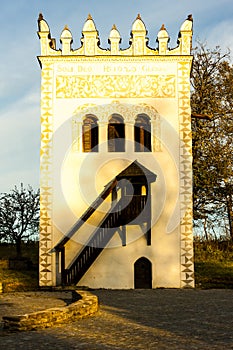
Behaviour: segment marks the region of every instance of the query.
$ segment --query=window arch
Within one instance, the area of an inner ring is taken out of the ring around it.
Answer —
[[[135,120],[134,131],[135,151],[138,152],[151,152],[151,126],[150,119],[147,115],[143,114],[139,114]]]
[[[109,121],[108,128],[108,151],[111,152],[124,152],[125,150],[125,127],[124,120],[121,116],[117,114],[113,114],[110,119]]]
[[[98,152],[98,125],[97,121],[98,121],[96,117],[92,115],[87,115],[83,121],[82,129],[83,143],[83,152]]]

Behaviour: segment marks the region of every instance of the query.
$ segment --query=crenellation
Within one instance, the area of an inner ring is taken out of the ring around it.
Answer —
[[[84,55],[91,56],[93,56],[97,54],[97,49],[99,45],[99,37],[98,32],[96,28],[95,24],[90,14],[89,14],[87,19],[84,25],[82,33],[83,37],[82,36],[81,40],[84,50]]]
[[[178,39],[178,45],[180,48],[180,54],[185,55],[186,55],[190,54],[192,46],[192,28],[193,20],[192,15],[189,15],[182,25],[180,29],[180,31]]]
[[[109,37],[108,42],[110,45],[110,51],[112,55],[116,55],[119,54],[120,48],[119,46],[121,42],[121,37],[119,32],[114,24],[110,32],[110,33]]]
[[[168,51],[168,45],[169,39],[170,39],[167,31],[164,25],[165,24],[163,24],[158,34],[157,41],[159,44],[159,55],[166,55]]]
[[[72,55],[77,56],[81,55],[88,56],[104,56],[109,55],[132,56],[171,55],[190,55],[192,35],[192,15],[188,16],[181,26],[177,42],[179,47],[168,49],[169,36],[167,31],[163,25],[159,31],[156,42],[159,44],[159,48],[152,48],[148,47],[148,40],[146,27],[139,14],[132,25],[131,35],[129,41],[130,46],[125,49],[120,49],[121,38],[120,34],[115,25],[111,29],[108,41],[110,48],[105,49],[100,47],[100,40],[98,31],[91,15],[89,14],[83,26],[81,41],[81,47],[77,49],[73,50],[71,46],[73,39],[71,31],[66,26],[62,32],[60,39],[62,47],[61,49],[56,49],[56,43],[55,39],[51,37],[50,29],[42,14],[40,14],[38,20],[38,35],[41,40],[41,56],[49,56]]]
[[[71,50],[71,45],[73,41],[72,35],[68,27],[66,25],[65,27],[61,34],[60,41],[62,45],[62,55],[66,55],[70,54]]]
[[[132,46],[132,54],[135,55],[144,55],[146,50],[146,47],[148,43],[148,38],[146,37],[147,31],[144,23],[141,18],[140,14],[138,14],[138,15],[132,26],[131,34],[131,38],[129,42]]]

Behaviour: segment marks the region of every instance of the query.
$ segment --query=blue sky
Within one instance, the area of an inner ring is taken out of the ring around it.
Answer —
[[[158,32],[163,22],[171,38],[170,46],[175,47],[180,26],[188,14],[192,14],[194,19],[194,45],[197,38],[207,42],[208,48],[219,44],[224,52],[228,46],[233,52],[233,0],[162,0],[123,0],[112,1],[102,0],[40,0],[16,0],[14,1],[5,1],[1,4],[0,21],[1,42],[0,69],[1,78],[0,83],[0,162],[1,166],[0,179],[0,192],[6,192],[22,182],[26,185],[29,184],[36,188],[39,184],[40,111],[40,68],[36,58],[40,53],[40,45],[37,33],[37,21],[38,15],[41,11],[50,27],[52,37],[55,37],[58,45],[61,32],[66,24],[73,34],[74,40],[73,48],[79,48],[82,28],[88,14],[91,13],[99,33],[102,47],[108,48],[107,40],[112,24],[116,25],[122,37],[122,46],[127,48],[132,24],[139,12],[148,30],[149,46],[156,47],[155,41]]]

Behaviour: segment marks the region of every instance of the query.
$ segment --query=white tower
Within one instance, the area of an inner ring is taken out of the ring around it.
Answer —
[[[188,17],[181,26],[177,48],[168,49],[169,36],[163,24],[157,36],[158,48],[148,47],[147,31],[139,14],[132,26],[129,49],[120,49],[121,38],[115,24],[110,32],[108,49],[100,48],[98,31],[90,14],[83,27],[80,49],[72,49],[72,34],[66,26],[60,35],[61,49],[56,49],[56,42],[51,36],[48,24],[40,14],[38,21],[39,29],[38,34],[41,41],[41,54],[38,58],[42,69],[41,90],[41,220],[40,243],[40,286],[51,286],[62,284],[75,284],[98,288],[147,288],[168,287],[177,288],[194,287],[192,219],[192,164],[190,88],[192,17]]]

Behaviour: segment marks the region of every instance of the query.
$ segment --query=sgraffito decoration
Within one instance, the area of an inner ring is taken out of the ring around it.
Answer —
[[[180,149],[180,192],[181,214],[182,221],[181,222],[181,287],[184,288],[194,287],[194,276],[193,253],[193,244],[192,221],[192,140],[191,127],[190,104],[189,100],[190,98],[190,87],[188,83],[190,68],[189,64],[182,61],[179,65],[178,87],[179,101],[180,133],[180,138],[181,142]]]
[[[148,76],[136,75],[132,76],[126,75],[122,76],[112,75],[91,75],[87,76],[57,76],[56,81],[56,98],[105,98],[103,97],[111,98],[136,98],[140,97],[173,98],[176,96],[176,80],[174,75],[160,75]]]
[[[50,286],[52,283],[51,268],[51,255],[50,251],[52,247],[52,232],[53,228],[52,221],[52,181],[53,183],[52,174],[52,145],[53,123],[52,103],[53,89],[53,70],[51,64],[44,64],[42,73],[41,90],[41,146],[40,155],[41,159],[40,176],[41,180],[40,181],[40,247],[39,261],[40,263],[39,276],[41,285],[46,286]]]

